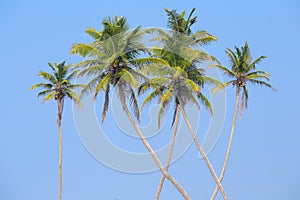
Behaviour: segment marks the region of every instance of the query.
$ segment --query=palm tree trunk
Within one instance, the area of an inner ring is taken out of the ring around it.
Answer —
[[[214,179],[214,180],[219,188],[223,196],[224,200],[228,200],[228,198],[223,187],[214,170],[212,166],[200,144],[198,138],[197,138],[195,133],[188,119],[185,111],[183,107],[182,110],[182,111],[184,119],[191,133],[197,148],[207,165]]]
[[[59,100],[57,101],[58,105],[58,113],[57,122],[59,130],[59,187],[58,200],[61,200],[62,198],[62,128],[61,124],[62,118],[63,104],[63,100]]]
[[[146,139],[139,128],[136,124],[133,118],[128,109],[124,95],[121,88],[119,87],[120,92],[119,93],[122,106],[126,114],[137,133],[145,146],[154,160],[156,164],[159,168],[162,173],[176,188],[181,194],[184,198],[186,200],[191,200],[191,199],[185,191],[168,173],[164,168],[157,156]]]
[[[237,115],[238,110],[239,106],[239,101],[240,89],[241,88],[237,87],[236,96],[235,104],[234,113],[232,124],[230,136],[229,141],[227,148],[226,156],[224,161],[221,173],[219,177],[220,182],[222,182],[225,172],[227,166],[230,153],[232,144],[232,142],[234,134],[235,127]],[[212,196],[211,195],[211,200],[213,200],[215,199],[218,192],[218,188],[216,185],[216,187]]]
[[[175,116],[174,128],[172,136],[171,144],[168,156],[168,158],[165,170],[168,172],[169,167],[171,160],[174,147],[175,140],[178,126],[180,111],[180,105],[177,105],[177,108]],[[155,200],[158,200],[160,196],[161,191],[166,177],[163,175],[160,181],[157,192],[155,198]]]

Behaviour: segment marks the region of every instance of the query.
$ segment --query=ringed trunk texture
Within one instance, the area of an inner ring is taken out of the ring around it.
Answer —
[[[119,93],[122,105],[123,108],[126,114],[137,133],[145,146],[154,160],[156,164],[159,168],[162,173],[176,188],[184,198],[186,200],[191,200],[191,199],[182,187],[175,181],[173,177],[172,178],[164,168],[157,156],[146,139],[139,128],[136,124],[133,118],[128,109],[124,95],[122,92],[122,91],[119,92]],[[119,90],[123,90],[120,88],[119,88]]]
[[[188,119],[185,111],[183,107],[182,110],[182,111],[184,119],[191,133],[197,148],[204,160],[207,165],[208,168],[213,177],[213,178],[221,192],[224,199],[224,200],[228,200],[228,198],[223,187],[214,170],[209,160],[206,155],[206,154],[202,148],[198,139]]]
[[[180,105],[178,105],[177,108],[175,116],[175,120],[173,132],[172,137],[171,144],[168,156],[168,158],[165,170],[168,172],[169,167],[171,160],[174,147],[175,140],[178,126],[179,119],[180,113]],[[155,198],[155,200],[158,200],[160,196],[161,191],[166,177],[163,174],[159,184],[157,192]]]
[[[222,182],[228,162],[229,157],[231,150],[232,142],[234,134],[236,122],[237,114],[239,106],[239,101],[240,89],[238,86],[236,93],[236,97],[235,104],[234,113],[231,130],[230,136],[227,148],[227,150],[225,158],[222,169],[221,173],[219,177],[220,182]],[[211,200],[214,200],[216,197],[218,192],[218,188],[216,185],[216,187],[212,196],[211,195]]]
[[[58,106],[57,122],[59,130],[59,185],[58,200],[61,200],[62,198],[62,126],[61,124],[62,120],[63,102],[62,100],[57,100]]]

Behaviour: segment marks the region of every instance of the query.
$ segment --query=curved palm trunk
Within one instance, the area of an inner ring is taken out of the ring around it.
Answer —
[[[175,140],[178,126],[180,111],[180,105],[178,105],[177,108],[175,116],[174,130],[173,131],[172,137],[171,144],[168,156],[168,158],[165,170],[168,172],[169,167],[171,160],[174,147]],[[157,192],[155,198],[155,200],[158,200],[160,196],[161,191],[166,177],[163,175],[160,181]]]
[[[126,104],[125,97],[121,90],[119,93],[122,105],[123,108],[126,114],[137,133],[145,146],[149,152],[162,173],[176,188],[181,194],[184,198],[186,200],[191,200],[191,199],[185,191],[168,173],[164,168],[160,161],[153,150],[148,142],[144,136],[141,131],[136,124],[131,114],[130,113]],[[120,90],[122,89],[120,88],[119,88]]]
[[[207,165],[215,181],[223,196],[224,200],[228,200],[228,198],[223,187],[214,170],[212,166],[200,144],[198,138],[197,138],[195,133],[188,119],[185,111],[183,107],[182,110],[182,111],[184,119],[191,133],[197,148]]]
[[[227,166],[230,153],[232,144],[232,142],[234,134],[235,127],[237,115],[238,110],[239,106],[239,101],[240,89],[239,87],[237,88],[235,104],[234,113],[232,124],[230,136],[229,141],[227,148],[226,156],[224,162],[221,173],[219,177],[220,182],[222,182],[225,172]],[[216,187],[212,196],[211,195],[211,200],[213,200],[215,199],[218,192],[218,186],[216,186]]]
[[[61,124],[62,120],[63,102],[63,100],[59,100],[57,101],[58,105],[58,111],[57,122],[59,130],[59,185],[58,200],[61,200],[62,198],[62,128]]]

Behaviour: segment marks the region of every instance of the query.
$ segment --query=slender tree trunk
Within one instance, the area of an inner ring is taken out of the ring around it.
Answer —
[[[168,172],[169,167],[171,160],[174,147],[175,140],[178,126],[179,119],[180,113],[180,109],[181,111],[180,105],[178,105],[177,108],[175,116],[174,128],[172,136],[171,144],[168,156],[168,158],[165,170]],[[160,196],[161,191],[166,177],[163,174],[159,184],[157,192],[155,198],[155,200],[158,200]]]
[[[61,200],[62,198],[62,128],[61,124],[62,118],[63,105],[63,101],[61,100],[59,100],[57,101],[58,105],[58,113],[57,122],[59,130],[59,185],[58,200]]]
[[[128,109],[124,95],[122,91],[119,92],[119,93],[122,105],[123,108],[130,121],[140,138],[152,157],[162,173],[176,188],[181,194],[184,198],[186,200],[191,200],[191,199],[185,191],[168,173],[164,168],[157,156],[146,139],[139,128],[136,124],[133,118]],[[120,88],[119,86],[119,90],[123,90]]]
[[[207,165],[209,170],[212,175],[214,180],[219,188],[223,196],[224,200],[228,200],[228,198],[223,187],[214,170],[209,160],[206,155],[206,154],[202,148],[198,139],[188,119],[185,111],[183,107],[182,110],[182,111],[184,119],[191,133],[197,148],[198,149],[200,153]]]
[[[237,87],[236,96],[235,104],[234,113],[232,124],[230,136],[229,141],[227,148],[226,156],[224,161],[221,173],[219,177],[220,182],[222,182],[225,172],[227,166],[230,153],[232,144],[232,142],[234,134],[235,127],[237,115],[238,110],[239,106],[239,101],[240,89],[241,88]],[[215,199],[218,192],[218,188],[216,185],[216,187],[212,196],[211,195],[211,200],[213,200]]]

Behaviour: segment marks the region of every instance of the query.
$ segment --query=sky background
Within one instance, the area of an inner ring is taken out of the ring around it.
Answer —
[[[216,57],[228,67],[228,60],[224,52],[227,47],[241,46],[248,40],[254,58],[264,54],[269,57],[258,67],[272,74],[271,82],[278,90],[277,92],[264,88],[249,86],[250,97],[249,108],[245,112],[242,120],[238,120],[230,159],[223,185],[231,200],[248,199],[266,200],[299,199],[300,158],[299,103],[300,96],[299,81],[300,68],[297,60],[300,56],[300,2],[295,0],[266,0],[240,1],[236,0],[220,1],[213,0],[207,1],[182,1],[178,0],[168,1],[139,1],[131,0],[97,1],[93,0],[79,1],[56,0],[48,1],[29,0],[25,1],[12,0],[8,1],[2,0],[0,4],[0,50],[2,75],[1,80],[0,118],[1,128],[0,151],[0,200],[52,200],[57,198],[58,186],[58,136],[56,124],[56,102],[42,104],[42,100],[36,98],[36,92],[29,92],[28,87],[42,80],[36,74],[41,70],[48,70],[47,63],[67,61],[74,64],[81,59],[77,56],[70,56],[69,51],[72,44],[76,42],[91,42],[84,30],[89,27],[94,27],[99,30],[103,18],[109,16],[126,16],[132,29],[140,24],[144,27],[166,27],[166,15],[163,8],[191,11],[194,6],[199,20],[192,30],[205,30],[218,37],[218,41],[205,48]],[[153,199],[161,176],[160,172],[133,174],[116,171],[100,163],[83,146],[76,131],[70,102],[66,102],[63,118],[64,150],[63,199],[68,200],[135,200],[139,199],[148,200]],[[194,199],[209,199],[215,185],[203,160],[198,160],[196,148],[192,145],[179,160],[171,166],[170,172]],[[217,172],[220,172],[225,154],[233,112],[234,100],[234,90],[230,88],[227,91],[227,114],[221,137],[209,157]],[[160,200],[181,199],[180,193],[166,180]],[[113,118],[110,115],[103,126],[109,127],[113,125]],[[141,144],[135,151],[146,152]],[[101,111],[101,101],[99,100],[96,107]],[[140,141],[132,140],[132,147]],[[113,133],[123,135],[117,130]],[[155,141],[150,141],[154,147]]]

